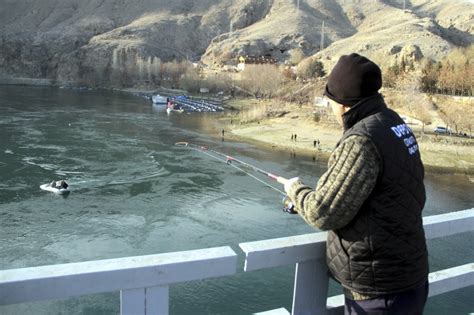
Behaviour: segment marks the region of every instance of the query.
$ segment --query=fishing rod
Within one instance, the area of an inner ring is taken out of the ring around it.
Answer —
[[[186,146],[192,148],[197,149],[200,151],[206,151],[211,152],[217,155],[224,157],[226,160],[225,162],[229,165],[234,161],[249,168],[266,176],[272,179],[280,182],[281,181],[286,181],[286,179],[280,176],[271,173],[261,169],[255,166],[240,160],[236,158],[214,150],[207,147],[194,144],[187,142],[178,142],[174,144],[177,145]]]
[[[219,161],[224,162],[229,165],[239,170],[253,178],[263,184],[277,191],[286,197],[283,199],[284,207],[284,211],[291,213],[296,213],[293,209],[294,207],[287,196],[285,192],[267,183],[255,176],[247,172],[243,169],[237,166],[232,162],[234,162],[266,176],[273,180],[283,184],[287,181],[287,179],[264,170],[234,157],[209,148],[204,146],[199,145],[187,142],[178,142],[174,144],[177,146],[182,146],[198,151],[211,157]],[[218,158],[217,156],[224,158],[225,160]],[[213,153],[218,156],[213,155],[209,153],[209,152]]]
[[[287,180],[282,177],[273,174],[248,163],[247,163],[236,158],[214,150],[207,147],[187,142],[178,142],[174,145],[180,146],[184,146],[193,149],[209,156],[220,161],[224,162],[228,165],[232,166],[243,172],[262,183],[281,193],[281,194],[286,195],[284,192],[279,189],[272,186],[249,173],[242,169],[234,165],[232,162],[242,165],[250,169],[266,176],[276,181]],[[209,152],[213,153],[216,155],[225,158],[225,160],[220,159],[213,155],[208,153]]]

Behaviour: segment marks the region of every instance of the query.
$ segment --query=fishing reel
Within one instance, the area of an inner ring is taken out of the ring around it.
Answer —
[[[293,209],[295,208],[294,205],[288,196],[285,196],[282,201],[283,203],[283,211],[288,213],[290,214],[294,214],[298,213]]]

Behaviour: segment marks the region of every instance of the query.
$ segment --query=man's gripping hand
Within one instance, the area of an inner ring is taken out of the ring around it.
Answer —
[[[283,183],[285,192],[288,194],[292,185],[297,182],[299,181],[299,177],[295,177],[290,179],[285,179],[285,182]]]

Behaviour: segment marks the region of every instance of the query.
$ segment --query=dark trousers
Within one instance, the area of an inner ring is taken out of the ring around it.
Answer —
[[[345,298],[345,315],[396,315],[400,314],[405,315],[419,315],[423,314],[423,310],[427,299],[429,287],[427,280],[426,283],[419,287],[395,294],[384,295],[373,299],[357,301]]]

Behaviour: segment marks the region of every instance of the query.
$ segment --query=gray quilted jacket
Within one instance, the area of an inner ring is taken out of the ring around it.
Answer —
[[[329,159],[327,172],[322,175],[318,182],[315,190],[301,182],[297,182],[291,186],[288,195],[293,202],[297,211],[309,225],[324,230],[333,230],[343,227],[353,219],[373,189],[376,182],[381,162],[377,149],[371,140],[365,137],[356,135],[348,138],[336,148]]]

